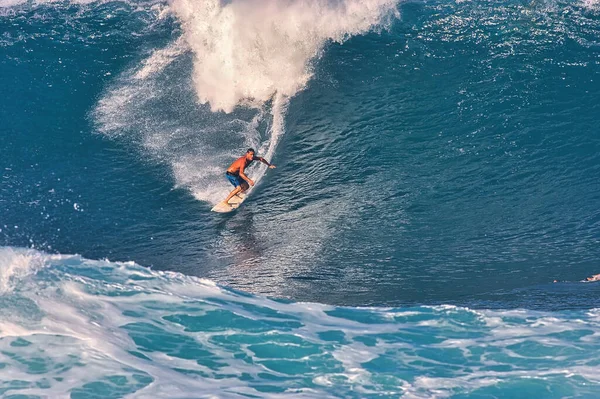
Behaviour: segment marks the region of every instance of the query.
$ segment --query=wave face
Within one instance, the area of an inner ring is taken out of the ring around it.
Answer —
[[[600,348],[600,310],[562,312],[506,311],[479,311],[451,306],[396,308],[355,308],[272,300],[228,290],[212,282],[171,272],[156,272],[134,264],[87,260],[78,256],[49,255],[35,251],[5,247],[0,249],[0,334],[1,394],[33,397],[234,398],[256,397],[269,398],[371,398],[389,396],[412,398],[521,397],[526,391],[534,396],[543,391],[545,398],[594,397],[600,395],[597,353]]]
[[[257,148],[268,159],[272,158],[280,138],[284,132],[284,119],[289,99],[305,86],[312,75],[312,64],[318,57],[326,44],[333,41],[340,43],[352,36],[389,24],[392,15],[397,15],[396,0],[344,1],[338,2],[316,1],[239,1],[223,2],[219,0],[196,1],[176,0],[158,14],[159,19],[170,13],[180,21],[181,35],[166,47],[156,50],[146,59],[123,74],[99,101],[93,115],[100,131],[110,137],[122,137],[143,149],[144,153],[169,164],[178,185],[188,187],[197,199],[216,204],[228,194],[222,187],[222,166],[249,147]],[[250,177],[259,182],[265,171],[263,166]],[[224,110],[228,115],[214,113]],[[251,109],[240,110],[238,106]]]

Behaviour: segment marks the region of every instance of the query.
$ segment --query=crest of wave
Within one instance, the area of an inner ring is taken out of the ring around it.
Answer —
[[[18,280],[31,274],[35,274],[38,270],[44,266],[48,259],[53,257],[44,255],[33,250],[18,249],[14,249],[10,247],[0,247],[0,295],[9,293],[13,290],[14,286]]]
[[[327,41],[341,42],[353,35],[364,33],[376,27],[385,27],[397,13],[397,0],[174,0],[170,8],[180,20],[185,32],[184,37],[195,56],[193,77],[197,95],[202,103],[209,103],[213,111],[220,110],[231,112],[236,105],[249,99],[260,104],[268,100],[276,93],[285,97],[290,97],[303,88],[311,76],[310,61],[318,55]]]

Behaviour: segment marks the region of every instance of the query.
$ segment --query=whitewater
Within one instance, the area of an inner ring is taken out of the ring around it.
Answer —
[[[553,313],[518,310],[503,312],[474,310],[451,306],[426,306],[407,308],[354,308],[292,302],[251,296],[217,286],[214,282],[171,272],[155,272],[135,264],[85,260],[78,256],[47,255],[34,251],[5,248],[0,251],[2,266],[2,310],[1,333],[2,394],[16,394],[32,397],[167,397],[228,398],[255,397],[352,398],[391,397],[423,398],[440,397],[487,397],[499,394],[505,397],[537,396],[543,389],[545,398],[593,397],[600,392],[595,352],[600,348],[600,314],[598,310]]]

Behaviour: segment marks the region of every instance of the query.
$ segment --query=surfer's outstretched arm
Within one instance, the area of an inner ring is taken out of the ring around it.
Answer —
[[[265,159],[262,157],[255,157],[254,160],[257,160],[263,163],[269,167],[270,168],[276,168],[276,166],[270,163]]]

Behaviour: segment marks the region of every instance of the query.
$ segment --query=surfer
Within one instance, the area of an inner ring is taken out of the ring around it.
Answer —
[[[245,192],[250,186],[254,186],[254,181],[245,175],[244,170],[254,161],[260,161],[272,169],[276,167],[276,166],[270,163],[262,157],[256,157],[254,148],[249,148],[244,156],[241,157],[234,161],[229,167],[226,172],[226,177],[231,183],[235,187],[224,201],[226,205],[231,198],[240,192]]]

